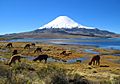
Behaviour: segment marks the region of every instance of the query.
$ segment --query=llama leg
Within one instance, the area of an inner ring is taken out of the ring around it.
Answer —
[[[11,63],[13,62],[9,62],[8,65],[11,66]]]
[[[98,65],[100,65],[100,61],[98,61]]]
[[[95,65],[95,61],[93,61],[93,65]]]
[[[41,59],[38,60],[41,62]]]
[[[47,63],[47,59],[45,59],[45,63]]]
[[[15,65],[15,60],[11,59],[13,60],[10,60],[9,65],[10,67],[13,62]]]
[[[97,65],[97,60],[95,60],[95,65]]]

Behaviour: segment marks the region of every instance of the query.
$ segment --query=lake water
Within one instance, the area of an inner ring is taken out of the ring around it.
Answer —
[[[76,38],[62,39],[42,39],[44,38],[40,39],[38,39],[34,38],[36,39],[30,38],[25,39],[27,38],[23,39],[17,39],[9,40],[9,42],[33,42],[42,43],[40,42],[44,43],[59,44],[68,44],[81,45],[85,45],[94,46],[102,48],[118,49],[120,49],[120,38]]]
[[[58,59],[60,60],[49,57],[47,60],[47,62],[53,62],[66,63],[76,63],[78,61],[82,62],[83,61],[87,59],[88,58],[78,58],[67,60],[62,60]],[[37,57],[29,56],[21,56],[25,58],[24,59],[30,60],[31,61]],[[9,60],[9,59],[2,57],[0,57],[0,61],[4,61],[2,62],[7,61]]]
[[[78,58],[74,59],[66,60],[65,63],[76,63],[78,59],[79,60],[81,61],[81,62],[87,59],[88,58]],[[49,62],[55,62],[64,63],[64,60],[59,60],[61,59],[57,60],[59,59],[49,58],[46,60]],[[36,58],[37,57],[28,56],[24,56],[22,56],[27,58],[25,59],[32,60]]]

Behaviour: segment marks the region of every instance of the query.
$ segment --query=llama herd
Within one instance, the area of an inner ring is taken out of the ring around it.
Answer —
[[[26,58],[24,57],[20,54],[18,54],[18,50],[15,49],[14,51],[13,49],[12,56],[9,60],[8,64],[6,64],[10,66],[13,62],[15,65],[16,61],[21,62],[21,58]],[[33,61],[38,61],[36,60],[42,61],[40,60],[45,60],[45,63],[47,63],[47,61],[48,55],[45,54],[37,56],[34,60],[33,58]],[[35,43],[30,43],[32,44],[26,44],[24,47],[24,49],[30,49],[31,46],[35,47]],[[39,47],[35,49],[34,52],[34,53],[38,52],[36,53],[41,52],[42,52],[42,48],[39,48]],[[8,43],[6,46],[6,48],[13,48],[13,44],[12,43]]]
[[[9,66],[13,63],[16,63],[16,61],[21,62],[21,60],[19,59],[24,58],[22,55],[18,54],[18,52],[19,51],[15,50],[12,52],[12,56],[9,60],[8,64]],[[100,65],[100,55],[96,55],[94,56],[93,56],[91,60],[88,64],[90,65],[94,64],[92,65]],[[45,60],[45,63],[47,63],[47,58],[50,57],[46,54],[41,54],[43,55],[40,55],[33,59],[33,61],[35,61],[39,60],[40,61]],[[32,44],[26,44],[24,47],[24,49],[30,49],[30,46],[34,46],[35,48],[35,43],[30,43]],[[59,54],[62,55],[68,56],[69,54],[73,54],[71,52],[67,53],[66,51],[63,51]],[[35,49],[34,52],[34,53],[38,52],[42,52],[42,48],[39,48],[39,47]],[[6,46],[6,48],[13,48],[13,47],[12,43],[8,43]]]

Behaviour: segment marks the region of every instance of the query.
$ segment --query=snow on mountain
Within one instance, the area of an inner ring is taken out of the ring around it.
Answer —
[[[79,24],[70,18],[66,16],[60,16],[58,17],[52,21],[47,24],[46,24],[39,28],[39,29],[50,28],[70,28],[68,29],[77,28],[83,28],[90,29],[94,29],[96,28],[84,26],[80,24]]]

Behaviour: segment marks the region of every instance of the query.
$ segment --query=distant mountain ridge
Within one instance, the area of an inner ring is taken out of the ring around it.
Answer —
[[[97,28],[93,27],[90,27],[84,26],[76,22],[70,18],[66,16],[60,16],[58,17],[52,21],[46,24],[35,30],[28,32],[19,33],[11,34],[4,35],[4,36],[16,38],[73,38],[71,37],[80,38],[81,36],[84,37],[84,36],[87,37],[85,36],[90,37],[105,37],[103,38],[113,37],[120,36],[112,32],[105,30],[101,30]]]
[[[91,29],[79,28],[75,28],[69,29],[65,28],[59,29],[61,28],[51,28],[47,29],[49,28],[46,28],[42,29],[38,29],[31,32],[36,33],[52,33],[50,34],[55,33],[62,34],[73,35],[77,35],[90,36],[103,37],[101,36],[106,37],[110,37],[110,36],[115,34],[115,33],[104,30],[100,30],[96,28],[97,29]]]

